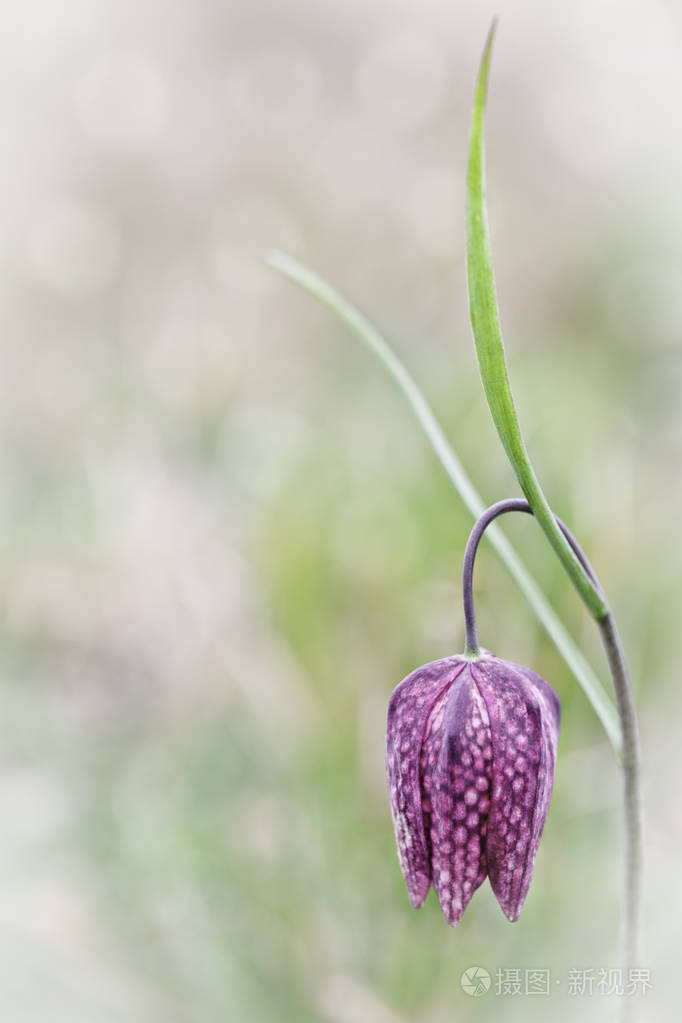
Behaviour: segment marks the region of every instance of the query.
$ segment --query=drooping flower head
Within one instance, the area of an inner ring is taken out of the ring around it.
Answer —
[[[485,653],[472,661],[456,655],[421,666],[404,679],[393,692],[388,708],[386,762],[390,800],[400,863],[413,907],[421,906],[432,883],[449,924],[456,925],[473,894],[487,877],[504,912],[511,921],[517,920],[529,887],[535,858],[550,803],[560,720],[560,701],[551,686],[533,671]]]

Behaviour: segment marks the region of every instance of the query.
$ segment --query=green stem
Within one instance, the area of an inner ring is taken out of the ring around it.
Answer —
[[[641,787],[640,750],[637,719],[632,690],[624,654],[614,617],[610,613],[598,623],[613,683],[622,735],[622,756],[621,760],[625,823],[625,875],[623,917],[623,959],[626,969],[641,966],[641,946],[643,887],[643,809]],[[627,1005],[625,1009],[626,1018],[635,1018],[629,1015]]]

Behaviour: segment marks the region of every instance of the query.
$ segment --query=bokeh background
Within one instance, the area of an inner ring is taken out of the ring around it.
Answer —
[[[616,965],[621,851],[618,768],[591,708],[490,549],[481,551],[477,579],[481,640],[503,657],[530,665],[554,683],[565,707],[555,794],[523,917],[508,925],[486,884],[458,929],[448,929],[432,896],[418,914],[409,908],[395,853],[383,768],[385,710],[392,687],[417,664],[462,648],[463,634],[458,576],[470,520],[390,381],[332,316],[264,265],[265,252],[277,246],[307,261],[343,290],[382,328],[424,388],[466,467],[489,502],[518,493],[485,409],[468,327],[464,275],[464,172],[477,62],[493,10],[477,0],[116,0],[28,0],[3,4],[0,22],[0,346],[0,540],[3,590],[0,689],[0,1018],[8,1023],[193,1023],[295,1021],[394,1023],[487,1019],[611,1019],[618,999],[567,996],[568,970]],[[490,220],[510,372],[529,448],[552,504],[580,537],[602,578],[623,632],[641,713],[647,804],[647,1019],[677,1019],[680,933],[680,722],[682,214],[682,11],[664,0],[538,2],[496,3],[501,19],[493,62],[487,130]],[[525,519],[503,525],[605,682],[597,634],[539,532]],[[552,998],[466,997],[459,976],[470,966],[552,969]]]

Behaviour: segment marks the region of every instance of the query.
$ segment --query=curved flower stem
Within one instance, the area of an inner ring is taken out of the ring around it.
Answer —
[[[556,523],[607,609],[606,614],[597,621],[613,683],[622,739],[622,758],[625,828],[625,882],[623,920],[623,958],[626,969],[640,965],[640,936],[641,926],[643,829],[638,730],[632,690],[622,647],[614,618],[609,608],[601,586],[587,558],[574,536],[562,521],[555,516]],[[492,505],[479,518],[471,531],[464,554],[462,579],[465,626],[465,655],[475,660],[480,654],[475,617],[473,591],[473,568],[479,542],[489,524],[500,515],[514,511],[534,514],[530,504],[523,499],[507,499]]]
[[[468,656],[476,657],[480,654],[475,619],[473,592],[473,568],[478,545],[486,529],[494,519],[505,513],[514,511],[534,514],[528,501],[521,499],[506,499],[491,506],[479,517],[470,534],[464,554],[462,579],[463,585],[463,602],[465,622],[465,651]],[[561,520],[555,515],[555,520],[567,542],[601,598],[605,601],[602,589],[588,560],[574,536]]]

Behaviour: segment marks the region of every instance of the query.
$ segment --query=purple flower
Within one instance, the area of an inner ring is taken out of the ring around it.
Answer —
[[[400,863],[413,908],[421,906],[432,883],[449,924],[456,926],[473,894],[487,876],[504,913],[512,921],[517,920],[530,884],[535,856],[550,803],[560,719],[560,703],[552,687],[533,671],[485,653],[471,662],[458,655],[438,660],[414,670],[393,691],[388,709],[386,763],[390,800]]]

